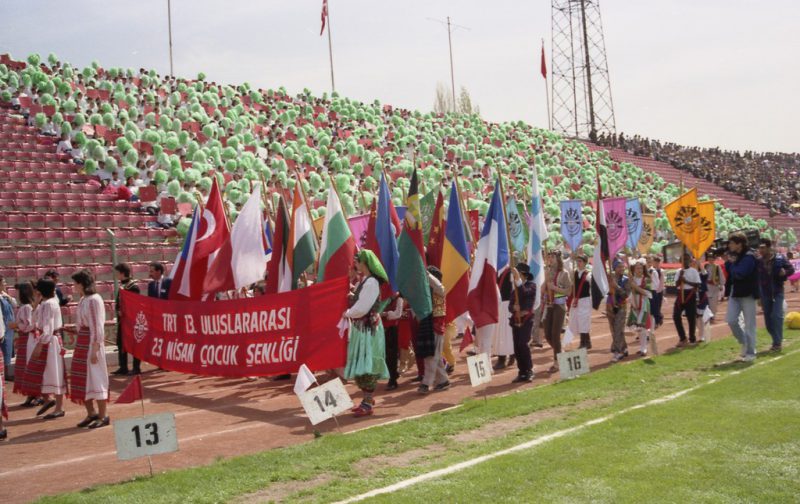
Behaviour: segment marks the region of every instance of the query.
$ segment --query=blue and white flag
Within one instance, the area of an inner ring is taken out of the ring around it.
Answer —
[[[529,238],[527,254],[530,268],[537,288],[534,306],[534,310],[538,308],[541,302],[541,298],[542,288],[545,282],[544,261],[542,249],[543,249],[543,244],[548,238],[548,233],[543,210],[543,202],[539,191],[537,174],[535,168],[532,183],[532,198],[529,229]]]
[[[626,222],[628,234],[626,245],[630,250],[636,250],[643,230],[642,211],[640,202],[638,198],[632,198],[626,200]]]
[[[566,200],[560,202],[561,216],[561,233],[566,243],[572,252],[577,251],[581,245],[583,232],[582,200]]]

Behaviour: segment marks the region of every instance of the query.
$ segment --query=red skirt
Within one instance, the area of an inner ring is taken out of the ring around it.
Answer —
[[[69,379],[70,389],[70,398],[72,402],[79,404],[83,404],[85,400],[88,362],[87,362],[90,344],[90,333],[87,326],[78,330],[76,344],[74,349]]]
[[[16,342],[15,343],[15,349],[16,357],[14,369],[15,380],[13,388],[13,393],[22,394],[22,378],[25,374],[27,350],[27,344],[29,337],[29,333],[18,333]]]
[[[42,345],[40,353],[32,356],[30,361],[26,363],[25,372],[21,380],[19,391],[22,395],[37,397],[41,395],[41,390],[43,378],[43,374],[46,367],[48,351],[49,351],[49,343]],[[20,380],[19,375],[16,380]]]
[[[409,349],[411,346],[411,336],[412,338],[411,321],[408,319],[401,319],[398,325],[398,340],[399,348],[405,350]]]

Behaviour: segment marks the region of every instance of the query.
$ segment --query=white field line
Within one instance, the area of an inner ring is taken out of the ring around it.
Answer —
[[[423,482],[449,475],[499,457],[538,446],[550,441],[584,429],[588,427],[606,422],[624,414],[651,406],[666,403],[683,396],[700,388],[716,383],[725,378],[737,375],[749,369],[774,362],[786,356],[800,352],[800,348],[764,361],[759,362],[752,366],[734,371],[686,389],[629,407],[608,415],[585,422],[579,425],[541,436],[505,449],[494,452],[411,478],[340,501],[334,504],[347,504],[364,500],[373,497],[398,491]]]

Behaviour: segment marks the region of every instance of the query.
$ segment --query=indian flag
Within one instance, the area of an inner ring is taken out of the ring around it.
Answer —
[[[343,212],[340,201],[335,190],[332,186],[329,191],[321,242],[318,275],[319,280],[323,281],[343,276],[348,276],[353,264],[356,248],[356,244]]]
[[[298,180],[295,186],[292,208],[287,257],[292,275],[292,289],[296,289],[298,280],[302,273],[314,264],[316,249],[313,227],[305,198],[300,188],[302,183]]]

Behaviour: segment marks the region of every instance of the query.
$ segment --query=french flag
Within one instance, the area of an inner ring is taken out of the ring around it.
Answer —
[[[191,285],[192,276],[191,271],[198,236],[198,232],[200,225],[200,207],[198,204],[194,209],[190,226],[182,248],[179,252],[169,276],[172,280],[172,285],[170,290],[169,297],[175,299],[175,298],[190,299]]]
[[[498,180],[496,184],[477,247],[468,289],[468,309],[476,328],[499,322],[500,294],[497,281],[499,274],[509,267],[509,251],[506,233],[506,224],[503,212],[503,204]]]

